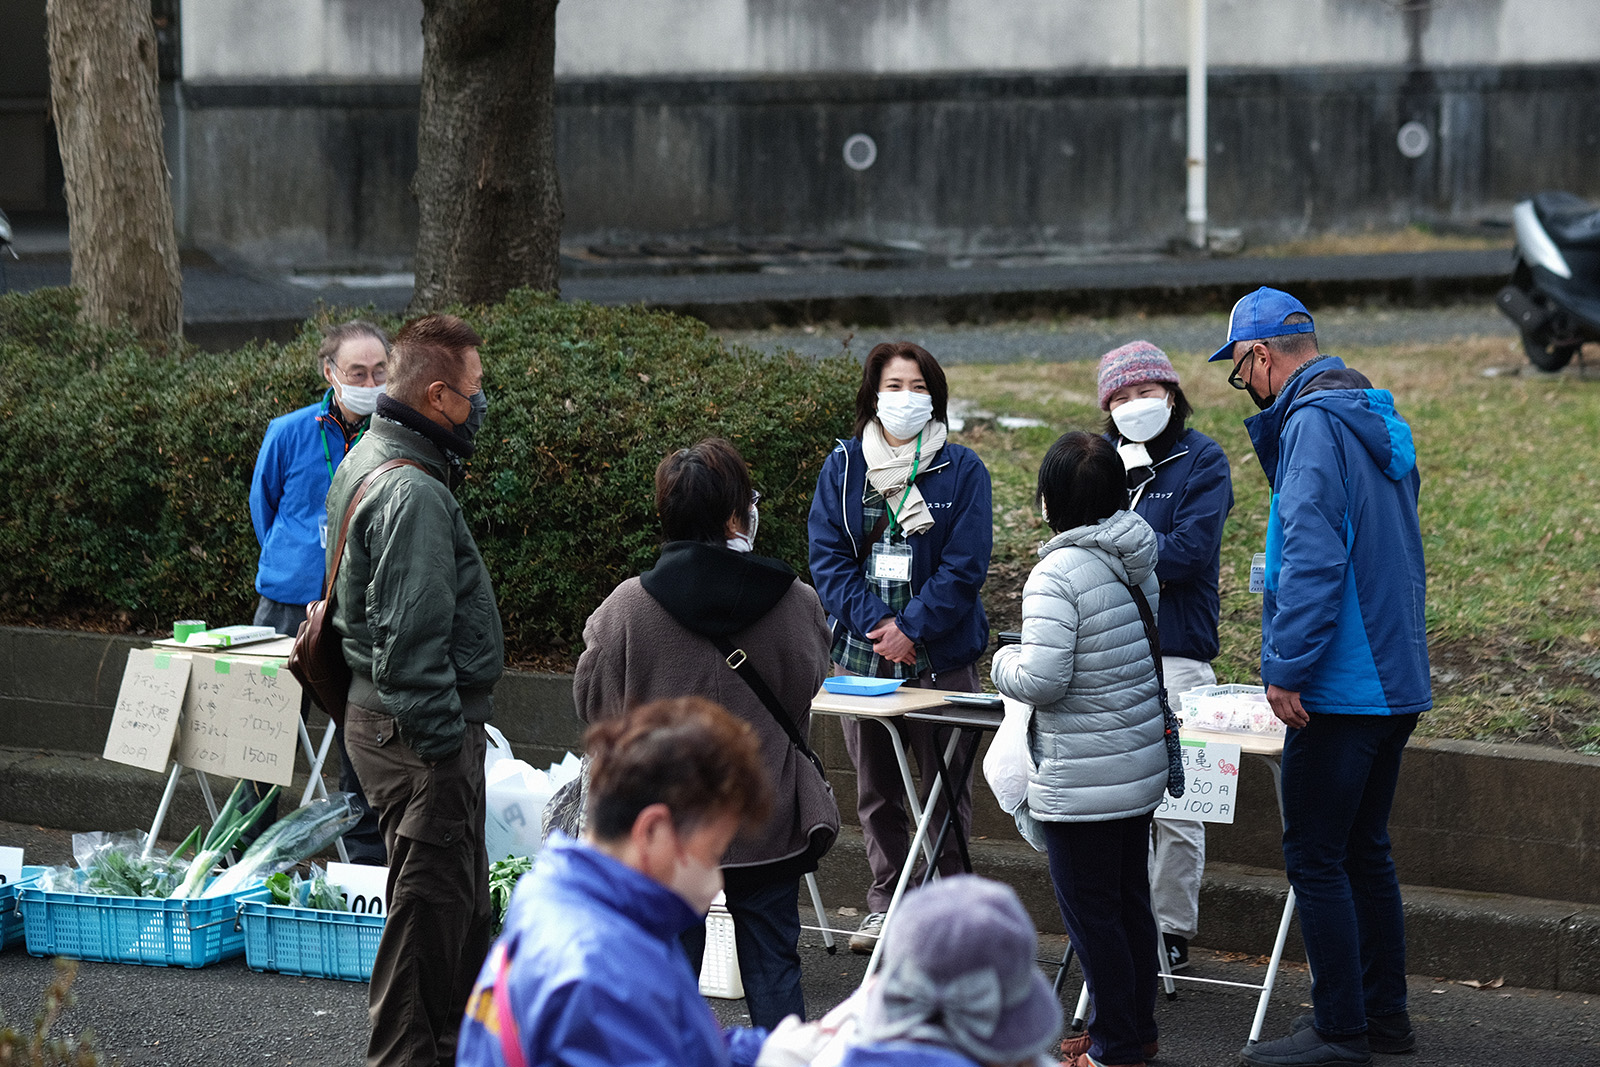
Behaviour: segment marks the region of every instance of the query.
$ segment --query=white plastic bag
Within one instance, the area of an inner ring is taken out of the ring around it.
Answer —
[[[1004,696],[1004,718],[993,739],[983,761],[984,776],[1002,809],[1012,815],[1025,803],[1030,776],[1035,769],[1028,743],[1028,732],[1033,712],[1032,706]]]

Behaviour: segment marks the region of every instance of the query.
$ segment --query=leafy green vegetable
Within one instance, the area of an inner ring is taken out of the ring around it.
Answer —
[[[495,913],[494,933],[498,935],[503,926],[515,886],[522,876],[531,870],[532,860],[527,857],[508,856],[491,864],[489,869],[491,898]]]

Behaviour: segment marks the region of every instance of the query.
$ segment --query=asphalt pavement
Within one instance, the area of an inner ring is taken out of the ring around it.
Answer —
[[[365,1048],[367,987],[362,984],[253,972],[239,958],[199,970],[81,963],[74,987],[77,1003],[60,1017],[59,1032],[93,1031],[98,1047],[129,1067],[233,1067],[240,1064],[358,1067]],[[1600,996],[1495,986],[1496,974],[1452,981],[1420,974],[1409,980],[1410,1008],[1419,1037],[1419,1050],[1409,1057],[1377,1057],[1377,1063],[1408,1067],[1479,1067],[1486,1063],[1548,1067],[1589,1067],[1600,1059]],[[1254,990],[1186,981],[1173,999],[1158,999],[1162,1067],[1217,1067],[1234,1064],[1248,1036],[1257,998]],[[816,932],[806,932],[801,945],[805,992],[810,1013],[817,1015],[846,998],[860,982],[867,961],[842,947],[830,956]],[[25,1023],[34,1013],[54,965],[13,948],[0,955],[0,1015],[11,1024]],[[1276,1037],[1309,1003],[1309,976],[1304,966],[1290,963],[1281,969],[1263,1036]],[[1193,949],[1189,976],[1227,982],[1260,983],[1265,970],[1263,957]],[[0,822],[0,843],[25,845],[30,863],[60,863],[70,855],[70,833]],[[742,1002],[708,1001],[725,1026],[747,1022]],[[1047,935],[1039,944],[1040,960],[1060,960],[1065,939]],[[831,926],[853,930],[860,917],[852,908],[830,913]],[[1069,1017],[1076,1000],[1079,977],[1074,966],[1062,994]],[[1054,977],[1053,962],[1043,968]]]

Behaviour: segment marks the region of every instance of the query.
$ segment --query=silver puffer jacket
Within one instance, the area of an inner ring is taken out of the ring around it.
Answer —
[[[1026,804],[1034,817],[1047,822],[1112,820],[1151,812],[1160,802],[1168,775],[1154,662],[1137,607],[1124,582],[1138,583],[1154,611],[1158,608],[1157,540],[1150,526],[1134,512],[1120,511],[1098,524],[1064,531],[1045,543],[1024,588],[1022,644],[1003,647],[995,654],[990,674],[998,691],[1035,707],[1029,741],[1036,769],[1030,777]]]

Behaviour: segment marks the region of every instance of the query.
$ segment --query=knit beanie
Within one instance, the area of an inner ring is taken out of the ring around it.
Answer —
[[[1138,340],[1114,349],[1101,357],[1098,370],[1099,407],[1107,411],[1111,394],[1123,387],[1150,382],[1158,382],[1179,385],[1179,377],[1166,354],[1148,341]]]

